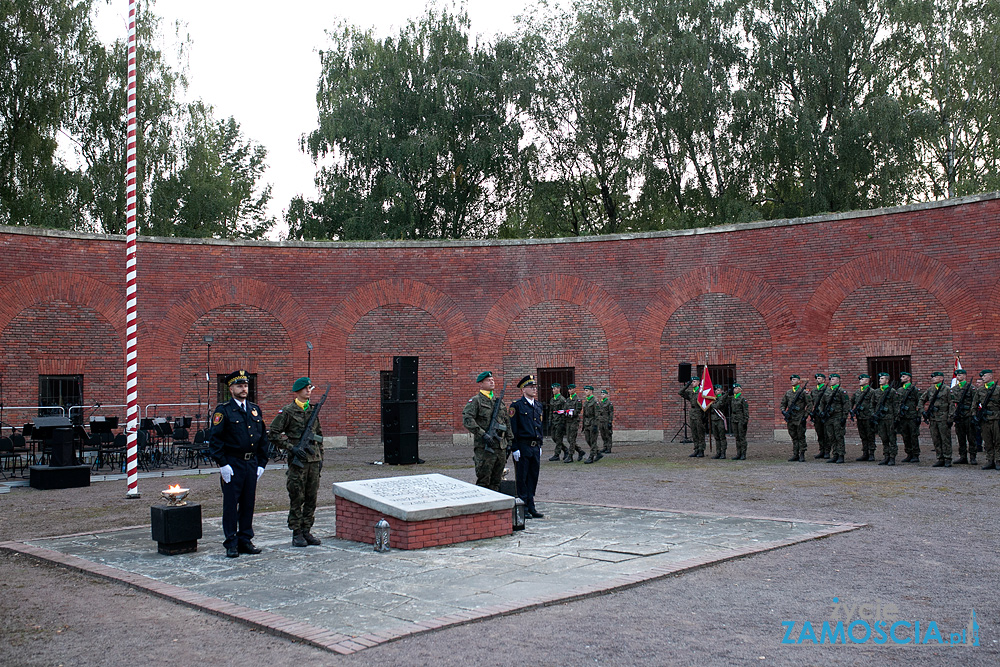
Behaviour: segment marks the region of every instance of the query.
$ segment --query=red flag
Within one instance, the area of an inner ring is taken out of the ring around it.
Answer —
[[[707,411],[712,404],[716,399],[714,387],[712,383],[707,365],[706,364],[699,389],[698,402],[703,411]]]

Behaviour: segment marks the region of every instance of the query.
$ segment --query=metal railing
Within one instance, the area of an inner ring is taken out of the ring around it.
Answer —
[[[61,406],[10,406],[4,405],[3,411],[5,413],[9,411],[35,411],[40,409],[51,410],[58,410],[61,414],[61,416],[66,416],[66,409]],[[5,428],[10,429],[12,432],[23,427],[15,424],[10,426],[4,426],[0,427],[0,433]],[[39,415],[32,415],[33,418]]]
[[[200,407],[206,404],[202,402],[197,403],[164,404],[149,404],[145,406],[143,417],[148,419],[150,408],[173,407]]]
[[[93,405],[77,405],[71,406],[68,410],[68,416],[72,421],[74,410],[78,410],[81,412],[87,409],[106,408],[127,408],[127,405],[112,405],[97,403]]]

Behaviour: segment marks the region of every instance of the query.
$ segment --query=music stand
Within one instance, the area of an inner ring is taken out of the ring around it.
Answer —
[[[687,399],[682,397],[683,405],[683,421],[682,426],[677,429],[670,441],[672,443],[683,430],[683,438],[680,443],[691,443],[694,441],[689,437],[688,430],[688,417],[687,417],[689,402]]]

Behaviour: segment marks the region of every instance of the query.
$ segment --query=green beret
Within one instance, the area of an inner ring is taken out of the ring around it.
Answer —
[[[732,385],[733,388],[742,388],[740,384],[735,382]]]
[[[912,373],[908,371],[901,371],[900,373],[900,377],[906,376],[907,377],[912,377]]]
[[[493,377],[492,371],[482,371],[476,378],[477,383],[481,382],[488,378]]]
[[[249,377],[247,371],[243,370],[238,370],[224,377],[227,386],[231,386],[234,384],[249,384]]]
[[[586,385],[583,388],[586,390],[594,391],[594,387],[590,385]]]
[[[309,377],[300,377],[293,383],[291,391],[293,392],[297,392],[312,385]]]
[[[955,370],[955,374],[958,375],[965,375],[967,374],[965,369],[964,368],[960,368]]]
[[[859,381],[861,379],[870,379],[870,376],[867,374],[860,374],[858,377]]]
[[[599,391],[601,392],[599,393],[603,394],[607,394],[609,393],[607,389],[603,389]]]
[[[835,373],[831,373],[829,376],[830,380],[831,379],[835,377],[839,379],[840,379],[841,376],[839,374]]]
[[[559,383],[552,383],[550,388],[559,389],[561,388],[561,384]]]
[[[942,377],[944,376],[943,372],[935,371],[936,372],[932,372],[931,375],[933,377]]]
[[[567,389],[575,389],[576,387],[576,385],[572,383],[570,383],[566,385]]]
[[[789,378],[790,380],[795,379],[801,379],[799,375],[795,374],[791,374]]]
[[[877,375],[880,377],[890,377],[890,374],[887,372],[881,372]]]
[[[993,372],[992,370],[988,369],[984,369],[979,372],[980,377],[982,377],[987,374],[992,374]]]
[[[822,373],[816,373],[814,377],[816,379],[826,379],[826,376]]]

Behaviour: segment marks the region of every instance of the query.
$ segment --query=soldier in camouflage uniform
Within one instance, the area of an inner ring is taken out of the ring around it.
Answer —
[[[749,408],[748,403],[743,394],[741,385],[738,383],[733,383],[733,394],[730,400],[730,410],[731,428],[735,437],[737,453],[731,460],[746,460],[747,443],[746,436],[749,420]]]
[[[598,407],[598,415],[600,435],[603,443],[602,453],[611,453],[612,447],[613,429],[614,407],[613,403],[609,400],[609,391],[603,388],[600,393],[602,394]]]
[[[993,379],[993,374],[992,370],[985,369],[979,372],[984,384],[977,391],[974,401],[977,411],[978,421],[982,435],[984,454],[987,460],[987,464],[981,467],[985,470],[997,469],[997,462],[1000,446],[1000,393],[997,389],[997,384]]]
[[[862,455],[855,461],[874,461],[876,446],[875,440],[876,434],[871,422],[871,418],[874,407],[875,393],[870,384],[870,376],[866,374],[858,375],[859,383],[859,388],[851,398],[851,415],[856,422],[862,448]]]
[[[703,418],[703,412],[698,402],[698,394],[700,386],[700,378],[694,377],[677,393],[683,398],[689,402],[688,421],[691,432],[691,436],[693,443],[693,452],[688,457],[704,457],[705,445],[705,430]]]
[[[463,411],[463,425],[474,435],[474,461],[477,478],[476,484],[499,492],[507,451],[512,439],[508,410],[502,404],[497,411],[496,426],[498,436],[495,442],[488,443],[484,441],[484,436],[488,430],[495,403],[500,398],[494,393],[495,383],[492,372],[484,371],[477,376],[476,381],[479,386],[479,391],[467,403]]]
[[[873,413],[871,421],[882,442],[884,459],[878,465],[894,466],[897,453],[897,445],[895,421],[898,408],[898,399],[897,392],[889,384],[889,374],[882,371],[879,375],[880,386],[875,392]]]
[[[727,424],[724,415],[730,399],[729,393],[724,390],[721,393],[716,395],[716,399],[709,408],[710,422],[712,430],[712,437],[715,439],[717,452],[713,459],[724,459],[726,456],[727,444]]]
[[[954,424],[960,457],[955,463],[977,465],[975,436],[972,427],[972,417],[975,411],[974,406],[975,389],[973,385],[967,378],[967,372],[963,369],[957,369],[955,373],[957,382],[955,386],[950,389],[951,411],[951,419]]]
[[[823,420],[826,439],[829,449],[830,457],[828,463],[842,464],[846,453],[845,436],[845,430],[847,418],[850,408],[850,399],[846,391],[841,388],[839,374],[831,373],[829,377],[830,384],[826,389],[823,403],[820,408]]]
[[[577,453],[577,461],[583,460],[584,450],[577,445],[577,439],[583,403],[574,390],[576,385],[574,384],[568,384],[566,389],[570,392],[566,402],[566,413],[565,417],[567,441],[568,443],[567,452],[564,462],[573,462],[573,453]]]
[[[944,386],[944,373],[934,371],[931,375],[931,386],[920,396],[920,404],[923,408],[924,420],[928,423],[937,459],[932,467],[952,467],[952,453],[950,419],[950,408],[951,404],[949,388]]]
[[[298,547],[321,544],[320,540],[312,535],[311,530],[315,520],[315,513],[324,453],[322,429],[318,417],[311,427],[312,436],[311,451],[297,450],[307,422],[315,407],[309,403],[310,394],[314,388],[308,376],[296,379],[292,387],[295,399],[278,411],[269,428],[268,438],[278,448],[287,451],[289,463],[286,472],[286,488],[289,495],[290,507],[287,522],[288,528],[293,532],[292,545]],[[300,467],[292,463],[293,459],[304,464]]]
[[[816,381],[816,387],[811,393],[812,402],[811,415],[819,446],[819,453],[813,457],[817,459],[824,458],[829,458],[830,452],[830,444],[827,440],[826,433],[825,422],[820,412],[820,406],[823,402],[827,391],[826,376],[822,373],[816,373],[814,377]]]
[[[549,404],[550,435],[555,443],[555,448],[554,455],[547,460],[552,461],[559,461],[561,457],[564,453],[568,455],[569,451],[563,442],[566,432],[566,424],[565,409],[566,399],[561,393],[561,387],[560,383],[553,383],[551,386],[553,390],[553,395]]]
[[[582,409],[584,436],[589,448],[589,457],[583,462],[587,464],[599,461],[603,456],[600,451],[598,443],[599,423],[599,417],[598,400],[593,396],[594,387],[587,384],[584,388],[585,395],[584,396]]]
[[[918,463],[920,451],[919,444],[919,430],[921,421],[919,407],[920,392],[912,381],[911,373],[903,371],[899,376],[903,386],[897,391],[898,399],[897,427],[898,433],[903,437],[904,450],[907,456],[901,461],[905,463]]]
[[[804,462],[807,448],[806,437],[806,419],[812,408],[812,399],[806,388],[802,383],[799,375],[794,374],[789,377],[792,384],[791,389],[786,392],[782,399],[780,408],[788,427],[788,432],[793,444],[793,456],[787,460],[790,462]]]

